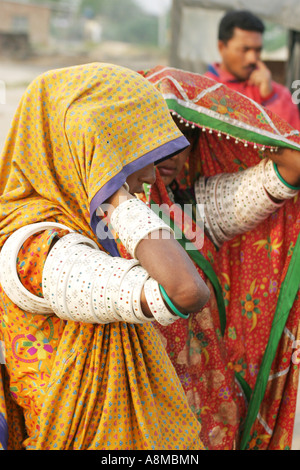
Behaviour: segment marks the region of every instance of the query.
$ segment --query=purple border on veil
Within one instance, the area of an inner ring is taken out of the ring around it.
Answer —
[[[190,144],[184,136],[180,136],[172,141],[165,144],[144,155],[125,166],[122,170],[103,186],[96,194],[93,198],[90,204],[91,225],[94,232],[95,227],[93,226],[94,220],[93,215],[99,206],[105,201],[124,184],[128,176],[147,165],[153,163],[157,163],[165,159],[170,158],[181,151]]]
[[[7,450],[8,432],[7,424],[3,414],[4,413],[0,412],[0,442],[4,450]]]
[[[97,226],[100,222],[96,214],[97,208],[105,201],[124,184],[128,176],[138,170],[151,163],[158,163],[165,159],[170,158],[183,150],[190,145],[186,138],[184,136],[180,136],[172,141],[167,143],[140,157],[139,159],[135,160],[127,165],[116,175],[102,187],[93,198],[90,205],[90,224],[93,231],[97,236]],[[111,237],[107,237],[104,239],[99,240],[104,249],[108,251],[113,256],[120,256],[117,247],[116,242]]]

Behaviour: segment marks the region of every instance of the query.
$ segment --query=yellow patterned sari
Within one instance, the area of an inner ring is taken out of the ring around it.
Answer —
[[[31,314],[22,310],[9,300],[0,285],[0,340],[5,346],[5,364],[1,365],[0,384],[0,449],[97,449],[102,450],[203,449],[199,436],[200,426],[190,411],[181,385],[152,325],[134,325],[123,323],[96,325],[64,321],[55,316]],[[102,243],[97,236],[98,221],[96,208],[119,188],[130,174],[148,164],[171,155],[186,146],[186,141],[171,120],[165,103],[159,92],[146,80],[130,70],[107,64],[95,63],[51,71],[37,78],[26,91],[17,111],[0,163],[0,247],[16,229],[28,224],[44,221],[59,222],[97,242],[101,248],[114,255],[119,255],[114,239]],[[43,265],[54,232],[48,232],[32,238],[20,250],[18,262],[19,275],[26,287],[38,290]]]

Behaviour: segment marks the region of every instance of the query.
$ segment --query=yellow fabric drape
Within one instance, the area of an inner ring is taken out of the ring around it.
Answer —
[[[27,436],[24,445],[32,449],[172,449],[203,448],[198,438],[200,428],[188,407],[182,388],[152,325],[138,326],[119,323],[104,326],[62,321],[54,316],[35,315],[21,310],[8,299],[0,285],[0,338],[4,341],[6,350],[5,367],[9,377],[10,391],[16,403],[22,408],[25,418]],[[108,64],[95,63],[51,71],[42,75],[34,81],[23,96],[6,143],[0,165],[0,247],[17,228],[28,224],[47,220],[59,222],[97,241],[97,237],[90,224],[97,206],[125,182],[127,175],[184,147],[187,143],[171,119],[165,103],[159,92],[146,80],[130,70]],[[48,247],[38,252],[30,245],[27,255],[33,263],[43,262]],[[5,418],[8,396],[0,394],[0,409]],[[14,427],[10,420],[8,434]]]

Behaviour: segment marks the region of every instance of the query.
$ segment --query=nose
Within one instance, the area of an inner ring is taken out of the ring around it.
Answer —
[[[156,179],[155,167],[154,164],[150,164],[145,167],[144,168],[140,179],[144,182],[152,185],[153,184],[155,183]]]
[[[250,64],[256,64],[259,58],[259,53],[257,53],[257,51],[250,49],[247,53],[247,62]]]

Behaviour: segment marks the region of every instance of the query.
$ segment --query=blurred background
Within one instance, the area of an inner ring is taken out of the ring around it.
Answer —
[[[31,80],[46,70],[96,61],[109,62],[125,66],[135,70],[150,68],[156,65],[168,65],[199,73],[205,72],[209,63],[218,61],[217,42],[217,29],[219,20],[228,9],[249,9],[263,20],[265,24],[263,59],[271,70],[275,80],[289,87],[292,93],[295,81],[300,79],[300,0],[252,0],[250,4],[248,0],[31,0],[0,0],[0,149],[2,150],[9,128],[21,96]],[[293,449],[300,450],[300,402],[296,419]]]

